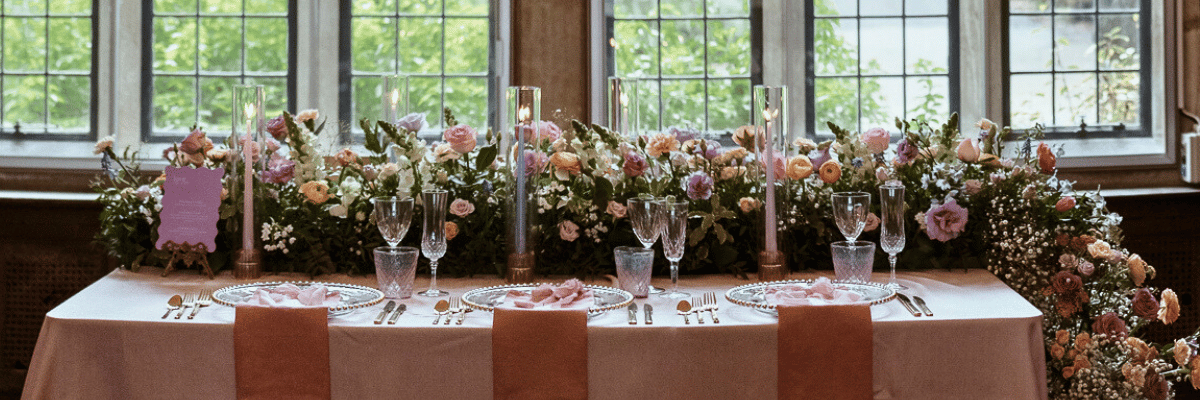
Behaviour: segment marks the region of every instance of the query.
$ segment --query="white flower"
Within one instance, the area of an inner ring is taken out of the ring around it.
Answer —
[[[347,216],[348,210],[346,206],[340,204],[334,206],[329,209],[329,214],[332,216],[343,218]]]
[[[113,136],[107,136],[96,143],[94,151],[94,154],[100,154],[105,152],[112,147],[115,140]]]

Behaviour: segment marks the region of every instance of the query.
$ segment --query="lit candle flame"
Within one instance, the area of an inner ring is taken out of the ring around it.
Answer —
[[[522,123],[530,123],[531,113],[529,107],[525,106],[521,106],[518,111],[518,120]]]
[[[625,93],[621,93],[620,98],[619,96],[619,101],[622,106],[628,106],[628,97]]]
[[[390,98],[391,104],[393,107],[397,105],[399,100],[399,94],[400,96],[399,90],[393,89],[390,94]]]
[[[246,103],[244,106],[244,115],[247,120],[250,120],[255,117],[255,113],[256,115],[254,104],[250,103]]]
[[[779,110],[777,109],[764,109],[763,112],[763,116],[765,120],[769,122],[776,118],[779,114]]]

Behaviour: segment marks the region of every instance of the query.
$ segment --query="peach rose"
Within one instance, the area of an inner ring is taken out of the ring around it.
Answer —
[[[805,179],[811,175],[813,171],[813,165],[810,159],[806,156],[802,155],[792,157],[788,160],[786,169],[788,178],[795,180]]]
[[[114,136],[107,136],[96,143],[94,150],[94,154],[99,154],[103,153],[107,151],[112,147],[115,140]]]
[[[1065,355],[1065,350],[1060,344],[1054,343],[1051,348],[1051,354],[1054,359],[1060,359]]]
[[[1074,375],[1075,371],[1075,370],[1073,366],[1069,366],[1062,369],[1062,375],[1065,379],[1069,379]]]
[[[450,144],[454,151],[463,154],[470,153],[476,146],[476,140],[478,133],[475,129],[465,124],[461,124],[448,128],[443,133],[443,140]]]
[[[722,180],[726,180],[735,178],[744,174],[746,167],[740,166],[727,166],[722,168],[719,178]]]
[[[624,218],[626,216],[627,208],[626,206],[620,203],[611,200],[608,204],[606,211],[610,214],[613,215],[614,219]]]
[[[1180,367],[1186,367],[1192,356],[1192,349],[1185,339],[1176,339],[1173,349],[1173,358]]]
[[[449,221],[444,222],[445,240],[449,241],[453,239],[459,234],[459,229],[456,223]]]
[[[978,161],[981,153],[979,149],[970,138],[961,141],[957,149],[957,157],[964,162],[974,162]]]
[[[1065,345],[1069,342],[1070,338],[1070,332],[1061,329],[1056,332],[1056,340],[1058,344]]]
[[[316,109],[311,109],[302,111],[295,115],[293,119],[296,124],[302,124],[307,121],[314,120],[319,117],[319,113]]]
[[[358,155],[352,150],[348,148],[344,148],[339,152],[335,156],[335,160],[340,166],[344,167],[358,162]]]
[[[460,217],[465,217],[469,215],[475,211],[474,205],[470,202],[466,200],[462,199],[455,199],[450,205],[449,210],[451,213]]]
[[[749,197],[744,197],[739,200],[739,208],[745,213],[749,213],[759,208],[761,204],[759,200]]]
[[[1136,286],[1140,286],[1144,283],[1146,276],[1146,267],[1147,265],[1138,254],[1133,254],[1127,261],[1127,265],[1130,271],[1131,280],[1135,283]],[[1098,241],[1095,243],[1103,243]]]
[[[443,143],[435,147],[434,151],[435,157],[436,162],[444,162],[450,160],[458,159],[460,155],[459,153],[455,151],[451,145],[447,143]]]
[[[1178,319],[1180,312],[1180,307],[1176,293],[1171,289],[1168,288],[1163,290],[1161,294],[1161,306],[1158,315],[1159,319],[1165,324],[1171,324]]]
[[[1200,357],[1193,357],[1192,361],[1189,364],[1191,371],[1189,375],[1190,380],[1194,389],[1200,390]]]
[[[1076,336],[1074,345],[1075,349],[1084,350],[1090,347],[1092,343],[1091,335],[1087,332],[1082,332]]]
[[[874,230],[878,228],[881,221],[879,217],[874,213],[868,213],[866,223],[863,229],[863,232],[869,232]]]
[[[227,149],[212,149],[214,150],[209,150],[206,154],[207,157],[212,160],[218,162],[222,161],[228,156],[229,150]]]
[[[1076,199],[1072,196],[1067,196],[1062,198],[1056,203],[1055,207],[1058,212],[1064,212],[1068,211],[1076,206]]]
[[[1089,254],[1096,258],[1101,259],[1107,259],[1111,257],[1112,249],[1110,245],[1106,242],[1102,240],[1097,240],[1086,246]]]
[[[567,152],[557,152],[550,156],[549,160],[557,169],[569,172],[572,174],[580,174],[582,166],[578,156],[576,154]]]
[[[828,160],[821,165],[819,170],[820,178],[826,183],[833,183],[840,179],[842,171],[840,166],[835,160]]]
[[[650,138],[646,145],[646,153],[652,157],[658,157],[664,154],[679,150],[680,144],[674,135],[672,135],[665,133],[657,133],[650,137]]]
[[[328,193],[328,185],[321,181],[309,181],[302,185],[299,189],[301,193],[305,196],[308,201],[314,204],[321,204],[329,200],[330,196]]]
[[[890,133],[885,128],[875,127],[868,130],[861,135],[860,139],[867,147],[871,153],[881,153],[888,149],[890,139]]]
[[[1050,174],[1054,172],[1056,165],[1056,156],[1047,144],[1043,143],[1040,143],[1037,149],[1038,158],[1038,162],[1041,172],[1046,174]]]

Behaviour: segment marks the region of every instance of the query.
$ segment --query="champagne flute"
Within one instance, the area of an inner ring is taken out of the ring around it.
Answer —
[[[683,257],[687,231],[687,222],[689,214],[689,202],[678,202],[670,200],[657,202],[654,207],[662,221],[661,234],[663,241],[663,246],[666,257],[670,262],[670,268],[672,287],[659,295],[673,299],[682,299],[692,297],[689,293],[678,291],[678,263]]]
[[[390,247],[396,248],[406,235],[411,223],[414,202],[412,198],[388,197],[373,198],[375,222],[381,234]]]
[[[908,288],[896,282],[896,266],[898,253],[902,251],[905,246],[906,241],[904,216],[905,212],[905,187],[898,181],[892,180],[879,187],[881,203],[881,225],[880,248],[889,255],[890,277],[888,284],[884,287],[898,291]]]
[[[639,197],[635,197],[627,199],[627,212],[635,235],[644,248],[650,249],[658,239],[661,231],[661,220],[656,218],[652,208],[655,201],[652,195],[640,195]],[[665,290],[650,285],[650,293],[661,293]]]
[[[435,297],[448,295],[448,292],[439,290],[436,282],[438,261],[446,253],[445,217],[447,206],[448,192],[444,190],[424,190],[422,194],[424,209],[423,227],[421,244],[422,252],[430,260],[431,280],[429,289],[418,294],[425,296]]]
[[[838,192],[831,195],[832,201],[833,213],[836,224],[841,232],[849,242],[854,242],[862,232],[866,224],[868,208],[870,204],[870,194],[865,192]]]

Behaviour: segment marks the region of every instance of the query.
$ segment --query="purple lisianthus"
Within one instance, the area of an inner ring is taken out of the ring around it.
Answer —
[[[531,176],[540,172],[546,164],[548,160],[546,154],[539,151],[536,152],[532,150],[525,150],[525,172],[526,176]]]
[[[667,133],[671,135],[675,136],[676,140],[681,143],[691,140],[695,139],[699,136],[699,132],[693,129],[689,128],[681,128],[672,126],[667,129]]]
[[[954,199],[951,200],[942,205],[933,207],[926,213],[927,233],[930,238],[945,242],[958,237],[964,230],[968,217],[968,211],[964,208],[958,205]]]
[[[423,128],[426,122],[426,117],[425,113],[412,113],[400,118],[396,121],[396,126],[399,128],[409,132],[416,132]]]
[[[829,147],[825,147],[824,149],[820,149],[811,151],[808,156],[813,166],[819,167],[831,159],[829,152]]]
[[[703,155],[706,159],[711,160],[715,158],[721,154],[721,145],[718,143],[707,141],[705,141],[703,146],[698,145],[693,148],[693,154],[698,155]]]
[[[684,182],[685,184],[684,189],[687,193],[688,197],[693,200],[707,200],[712,196],[713,192],[714,182],[713,178],[702,172],[698,171],[689,175]]]
[[[899,142],[897,149],[897,163],[906,164],[916,159],[919,154],[919,151],[916,146],[910,143],[907,139]]]
[[[644,156],[634,151],[630,151],[625,154],[624,159],[623,170],[626,175],[631,178],[641,176],[649,166]]]
[[[269,120],[266,124],[266,130],[277,140],[283,140],[287,138],[288,134],[288,130],[283,115],[280,115]]]
[[[282,157],[277,154],[273,154],[266,170],[263,171],[262,176],[263,181],[269,183],[283,184],[293,180],[295,169],[295,162]]]

